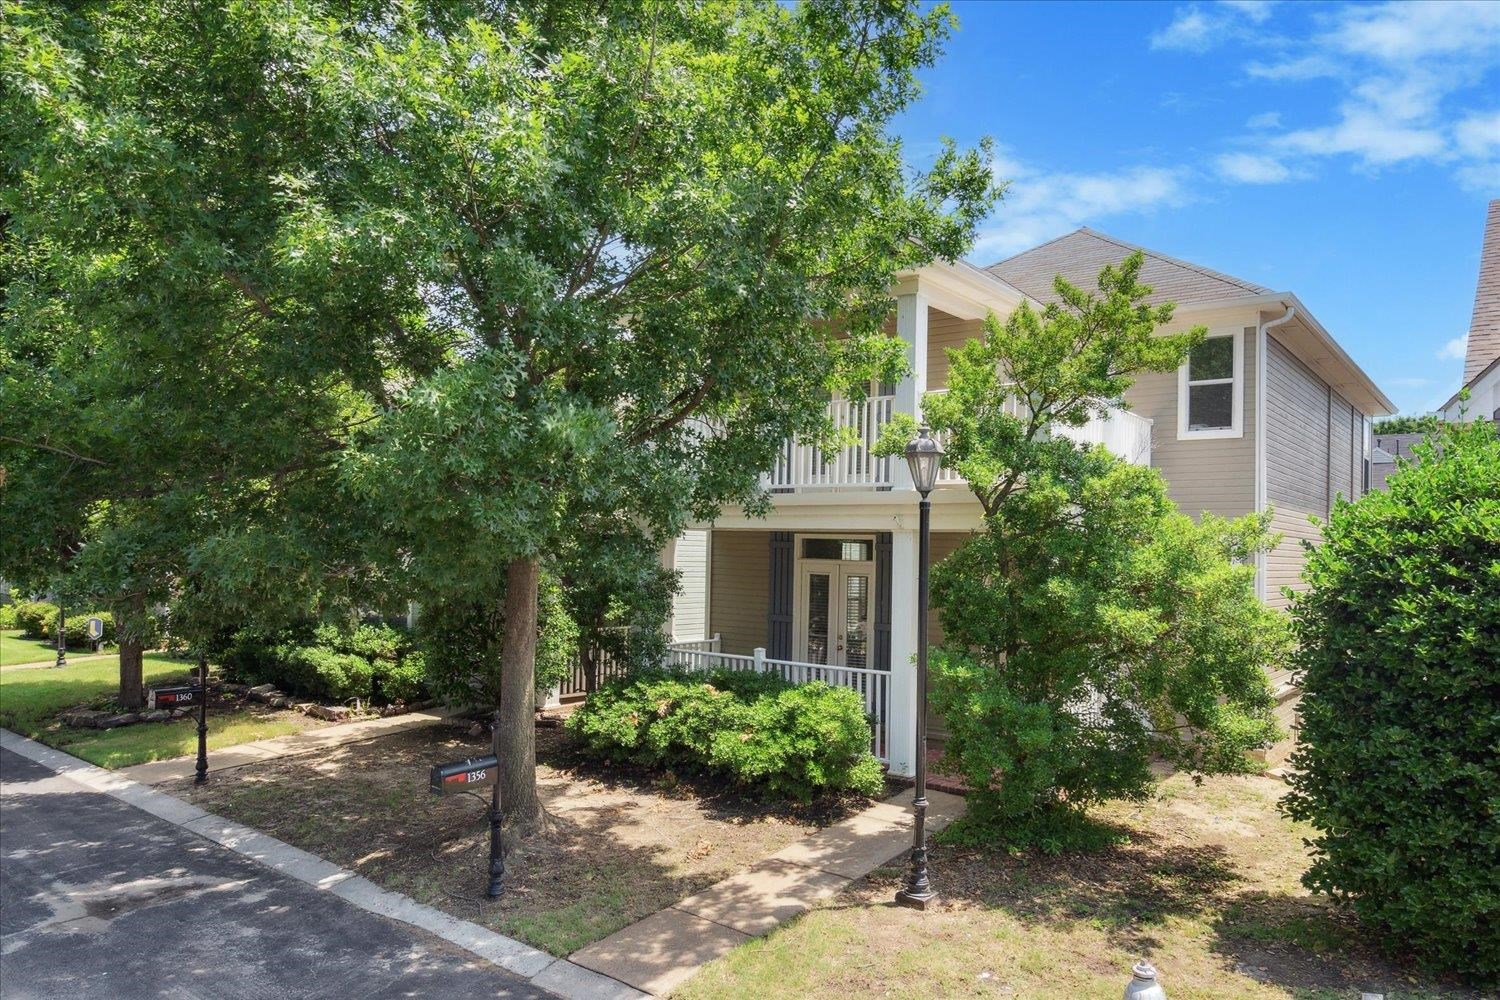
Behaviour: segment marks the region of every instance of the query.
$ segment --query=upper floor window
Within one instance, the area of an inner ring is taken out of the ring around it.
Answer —
[[[1188,360],[1179,371],[1179,438],[1240,437],[1242,432],[1243,390],[1243,334],[1238,333],[1211,335],[1192,351]]]

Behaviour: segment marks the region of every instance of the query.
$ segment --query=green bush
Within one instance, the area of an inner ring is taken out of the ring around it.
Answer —
[[[1310,589],[1295,598],[1296,663],[1302,688],[1300,748],[1294,755],[1288,813],[1319,828],[1305,885],[1348,903],[1365,923],[1384,935],[1391,948],[1432,966],[1491,984],[1500,980],[1500,773],[1496,765],[1500,736],[1500,446],[1492,424],[1445,425],[1418,453],[1419,461],[1388,479],[1388,489],[1336,507],[1303,572]]]
[[[17,628],[16,617],[16,604],[8,604],[0,605],[0,630],[11,630]]]
[[[235,633],[228,643],[214,654],[230,680],[251,684],[270,683],[287,692],[325,701],[359,700],[381,702],[416,700],[426,688],[426,663],[420,652],[409,649],[406,633],[385,625],[361,625],[353,628],[324,623],[310,623],[275,631],[245,629]]]
[[[651,671],[602,685],[566,723],[592,756],[610,761],[696,770],[722,775],[742,785],[803,800],[826,791],[850,790],[866,794],[877,794],[883,783],[882,769],[870,751],[871,731],[859,696],[852,690],[819,684],[795,686],[774,676],[722,670],[706,674],[672,671]]]
[[[41,639],[55,637],[56,632],[58,609],[56,605],[45,602],[29,601],[14,605],[16,627],[22,629],[25,636],[29,638]]]
[[[76,614],[70,614],[65,618],[64,633],[68,647],[87,647],[91,641],[87,636],[88,618],[97,617],[103,621],[104,629],[101,645],[113,645],[116,641],[116,631],[113,615],[107,611],[87,611]]]

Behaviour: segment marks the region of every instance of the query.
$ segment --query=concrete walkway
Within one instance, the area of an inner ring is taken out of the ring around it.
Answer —
[[[279,737],[208,751],[209,772],[213,772],[279,758],[307,754],[436,724],[450,718],[451,711],[441,710],[434,712],[413,712],[401,715],[342,723]],[[194,777],[196,754],[118,769],[117,774],[139,783],[152,785]]]
[[[785,848],[747,870],[722,881],[569,956],[570,961],[651,994],[665,994],[697,972],[703,965],[806,911],[859,878],[908,851],[911,843],[911,791],[907,791]],[[960,796],[929,790],[928,830],[935,833],[962,814],[965,804]]]

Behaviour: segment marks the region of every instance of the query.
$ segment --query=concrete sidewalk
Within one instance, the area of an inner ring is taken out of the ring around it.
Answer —
[[[754,937],[765,934],[910,849],[912,832],[911,791],[907,791],[785,848],[747,870],[722,881],[569,956],[570,961],[651,994],[666,994],[707,964]],[[965,803],[960,796],[929,790],[928,830],[935,833],[963,814]]]
[[[451,711],[443,710],[435,712],[413,712],[401,715],[336,724],[317,729],[211,751],[208,755],[209,772],[213,772],[279,758],[306,754],[437,724],[451,717]],[[150,785],[194,777],[197,756],[191,755],[122,768],[115,772],[138,783]]]

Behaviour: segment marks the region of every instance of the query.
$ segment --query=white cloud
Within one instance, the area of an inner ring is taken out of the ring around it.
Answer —
[[[1273,43],[1278,59],[1253,59],[1244,66],[1250,78],[1291,84],[1326,79],[1339,91],[1327,115],[1286,129],[1278,118],[1256,115],[1245,126],[1258,134],[1256,154],[1268,154],[1292,176],[1303,175],[1316,162],[1342,158],[1368,171],[1423,162],[1447,166],[1461,183],[1478,189],[1500,177],[1500,111],[1494,111],[1495,76],[1500,74],[1500,3],[1484,0],[1396,0],[1380,4],[1351,4],[1311,15],[1316,29],[1295,38],[1273,36],[1266,11],[1230,13],[1222,8],[1184,7],[1162,37],[1181,26],[1181,39],[1202,51],[1218,40],[1232,38]],[[1272,183],[1268,164],[1221,157],[1220,175],[1258,183]]]
[[[1149,36],[1152,49],[1204,52],[1229,39],[1245,35],[1250,25],[1259,25],[1270,17],[1273,0],[1223,0],[1215,3],[1195,4],[1177,8],[1170,24]]]
[[[1448,340],[1437,353],[1438,360],[1465,360],[1467,345],[1467,334]]]
[[[975,257],[985,259],[1014,254],[1090,222],[1114,216],[1148,213],[1161,208],[1185,204],[1190,198],[1184,170],[1142,165],[1109,172],[1089,173],[1043,173],[1003,154],[997,157],[995,175],[1011,182],[1005,197],[976,243]]]
[[[1466,154],[1475,157],[1490,157],[1500,151],[1500,110],[1473,114],[1461,120],[1454,129],[1456,143],[1459,149]]]
[[[1238,152],[1221,155],[1214,161],[1219,174],[1226,179],[1237,183],[1260,184],[1279,183],[1289,179],[1293,174],[1288,168],[1274,157]]]

